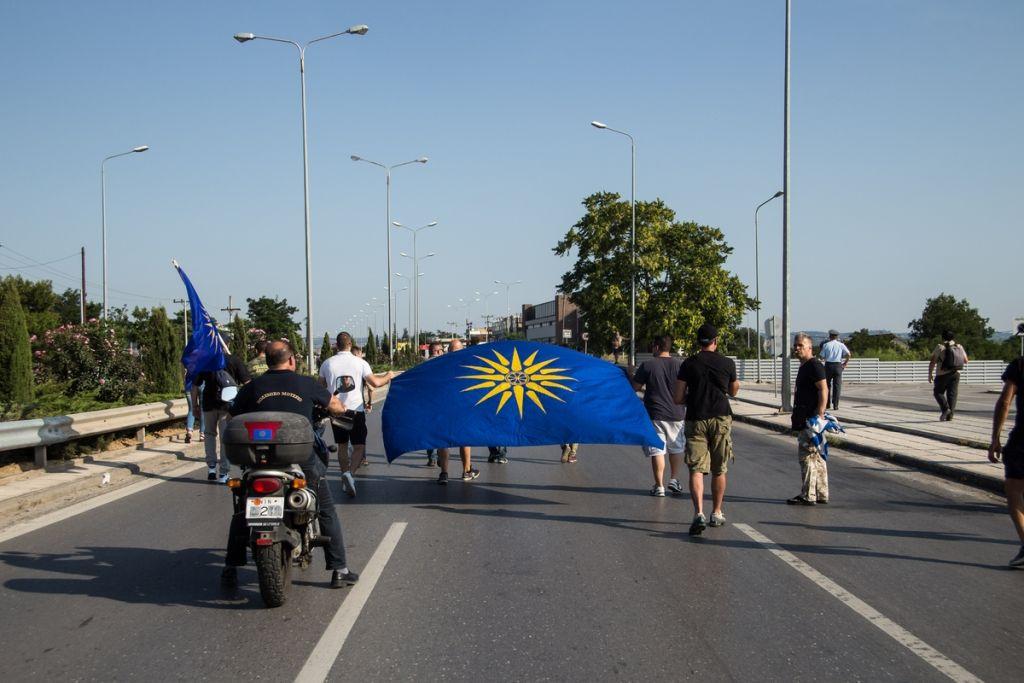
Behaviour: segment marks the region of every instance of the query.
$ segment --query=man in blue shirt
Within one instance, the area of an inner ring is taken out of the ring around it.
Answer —
[[[825,365],[825,379],[829,392],[829,401],[833,410],[837,410],[839,402],[842,383],[842,373],[852,355],[849,349],[839,338],[839,332],[832,328],[829,332],[829,341],[823,344],[819,353],[819,357]]]

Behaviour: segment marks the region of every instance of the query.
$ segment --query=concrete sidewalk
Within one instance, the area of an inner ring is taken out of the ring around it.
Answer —
[[[56,510],[144,479],[161,476],[163,472],[189,462],[195,463],[196,467],[205,466],[203,444],[197,441],[186,445],[182,440],[183,434],[169,439],[154,440],[141,449],[134,447],[102,453],[75,459],[63,467],[46,470],[33,470],[0,479],[0,529],[5,529],[29,517]]]
[[[975,417],[958,418],[951,422],[941,422],[923,411],[871,405],[861,401],[851,401],[834,414],[846,429],[846,435],[829,435],[829,441],[833,446],[892,461],[996,492],[1003,491],[1003,465],[988,462],[987,455],[990,421]],[[738,398],[732,401],[734,419],[781,432],[790,432],[790,414],[780,414],[777,399],[773,399],[770,387],[743,385]]]

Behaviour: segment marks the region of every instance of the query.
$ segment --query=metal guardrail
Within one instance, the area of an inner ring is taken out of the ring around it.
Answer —
[[[875,383],[928,382],[928,361],[883,361],[867,358],[854,358],[849,363],[843,374],[843,382]],[[1000,384],[1002,374],[1006,368],[1007,362],[993,360],[969,362],[961,373],[961,382],[969,384]],[[757,360],[747,359],[736,359],[737,371],[741,381],[754,381],[757,376]],[[761,373],[762,381],[773,381],[773,364],[771,359],[761,359]],[[774,364],[774,381],[781,381],[782,362],[780,358]],[[791,373],[794,378],[799,366],[799,362],[791,358]]]
[[[132,429],[136,430],[136,439],[140,447],[145,444],[147,426],[179,420],[186,417],[188,410],[185,398],[160,402],[60,416],[18,421],[0,422],[0,452],[19,449],[34,448],[35,467],[46,468],[47,446],[70,442],[81,438]]]

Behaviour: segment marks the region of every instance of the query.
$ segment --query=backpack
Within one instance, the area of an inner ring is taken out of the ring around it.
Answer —
[[[233,375],[225,368],[217,371],[214,376],[214,382],[217,389],[217,395],[225,405],[231,402],[237,394],[238,389],[238,385]]]
[[[958,344],[947,344],[943,354],[941,366],[942,370],[949,370],[958,371],[963,369],[965,364],[964,359],[964,353],[962,347]]]

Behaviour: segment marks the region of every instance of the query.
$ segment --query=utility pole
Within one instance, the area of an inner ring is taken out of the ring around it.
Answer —
[[[232,319],[232,314],[241,310],[240,308],[232,306],[232,297],[230,294],[229,297],[228,306],[225,308],[219,309],[228,313],[228,322],[230,323]]]
[[[182,303],[184,340],[186,347],[188,343],[188,308],[184,305],[188,304],[188,299],[172,299],[173,303]]]
[[[86,320],[86,286],[85,263],[85,249],[83,245],[81,248],[81,280],[80,313],[80,321],[83,326]]]

